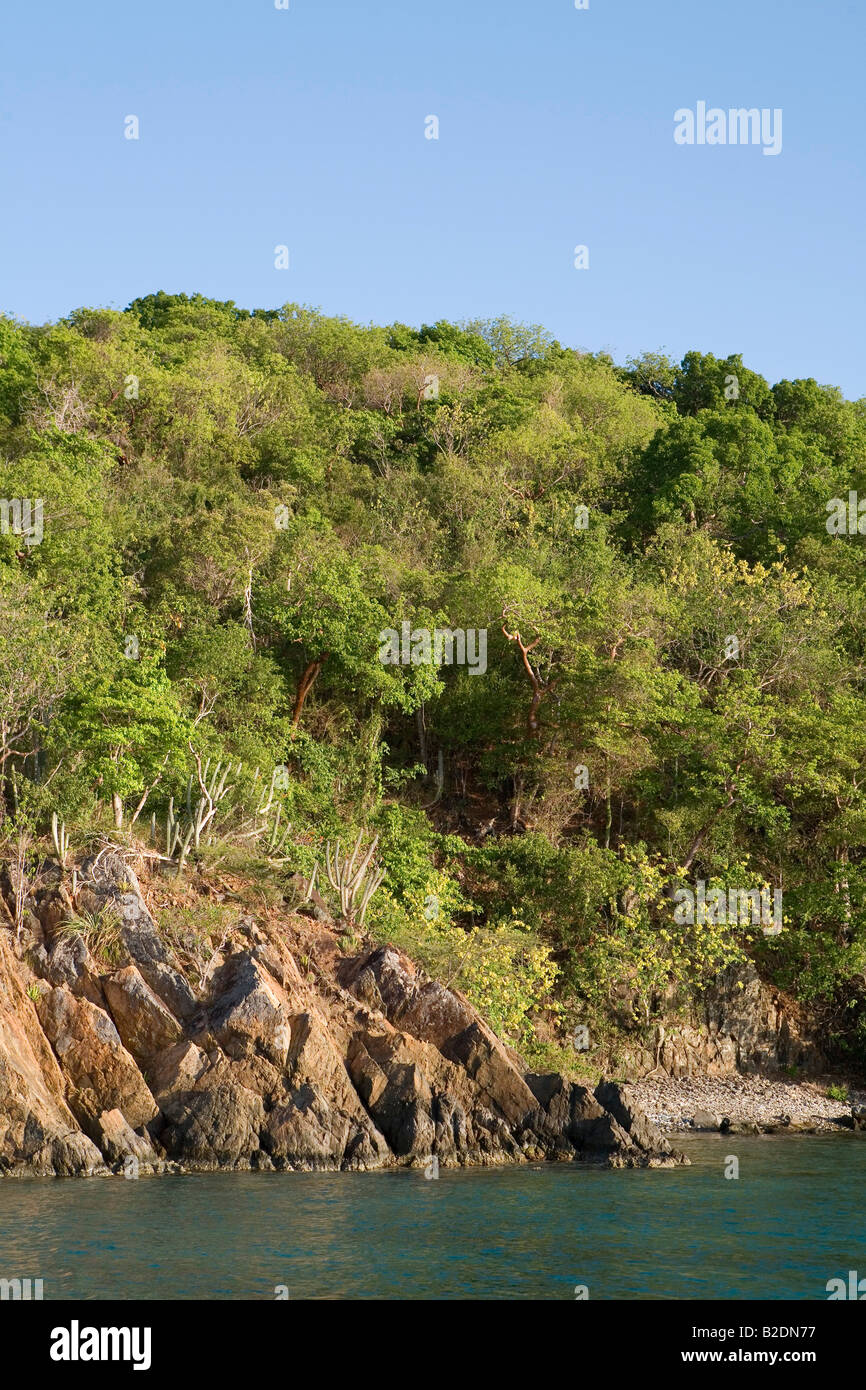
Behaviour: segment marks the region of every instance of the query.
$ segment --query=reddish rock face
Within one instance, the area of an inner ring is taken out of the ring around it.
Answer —
[[[95,910],[111,908],[119,921],[126,959],[102,974],[83,941],[47,931],[26,959],[6,929],[0,933],[0,1172],[86,1173],[138,1163],[156,1171],[167,1164],[208,1171],[217,1168],[370,1169],[389,1164],[493,1164],[565,1158],[632,1166],[676,1162],[666,1144],[616,1087],[603,1097],[554,1077],[528,1077],[520,1058],[500,1041],[463,996],[424,976],[402,952],[386,945],[348,959],[340,956],[331,922],[288,914],[278,923],[240,918],[204,991],[195,989],[163,942],[134,874],[117,851],[83,864],[81,897]],[[44,920],[62,924],[53,902]]]
[[[82,1133],[65,1099],[66,1082],[62,1070],[40,1025],[34,1002],[25,994],[25,976],[12,947],[12,937],[4,930],[0,930],[0,1036],[0,1172],[42,1175],[79,1173],[86,1175],[106,1170],[100,1150]]]
[[[146,983],[135,966],[130,965],[106,979],[103,986],[106,1001],[123,1043],[139,1065],[146,1066],[183,1039],[182,1026]]]
[[[67,1100],[83,1127],[89,1127],[103,1111],[118,1109],[132,1129],[158,1117],[158,1108],[133,1058],[123,1045],[116,1027],[107,1013],[86,999],[74,997],[64,985],[43,994],[38,1007],[40,1022],[60,1064],[67,1082]]]

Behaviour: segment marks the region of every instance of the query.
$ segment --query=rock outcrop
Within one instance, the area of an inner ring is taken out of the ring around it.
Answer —
[[[785,1076],[794,1072],[805,1079],[824,1073],[828,1064],[812,1037],[802,1007],[762,981],[751,961],[727,968],[703,995],[699,1004],[670,996],[668,1017],[656,1028],[653,1047],[637,1045],[620,1049],[616,1067],[637,1078],[661,1073],[673,1078],[704,1076],[720,1078],[741,1075]]]
[[[82,1131],[66,1100],[68,1081],[40,1025],[34,1004],[25,991],[20,962],[16,957],[9,934],[0,929],[0,1173],[43,1175],[91,1174],[106,1170],[101,1152]]]
[[[100,944],[69,933],[69,895],[58,869],[42,877],[48,887],[30,896],[22,938],[0,927],[0,1172],[17,1176],[190,1169],[374,1169],[389,1165],[486,1165],[545,1160],[593,1162],[614,1166],[669,1166],[684,1161],[640,1112],[625,1088],[608,1084],[591,1091],[555,1075],[533,1075],[459,993],[425,977],[402,952],[388,945],[345,956],[327,915],[269,914],[261,922],[239,917],[201,986],[163,941],[134,872],[119,851],[104,851],[82,864],[76,906],[97,915],[109,911],[117,927],[111,961],[100,962]]]

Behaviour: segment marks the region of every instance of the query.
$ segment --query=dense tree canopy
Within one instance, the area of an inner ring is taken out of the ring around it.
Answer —
[[[326,836],[376,826],[388,875],[369,920],[381,932],[489,933],[473,966],[478,993],[495,1013],[496,932],[510,973],[520,961],[565,1021],[608,1010],[629,990],[633,1019],[649,1021],[671,984],[699,988],[725,963],[751,954],[763,973],[819,1008],[829,1045],[862,1055],[866,1046],[866,537],[827,531],[828,503],[866,492],[866,406],[810,379],[769,384],[740,361],[690,351],[679,365],[656,353],[617,367],[606,357],[566,350],[541,329],[501,320],[366,328],[295,305],[252,313],[227,302],[161,293],[135,300],[125,312],[86,308],[43,328],[0,319],[0,416],[4,499],[43,501],[41,539],[5,513],[0,549],[0,802],[6,834],[59,813],[72,827],[123,826],[181,796],[196,756],[289,773],[284,797],[297,866],[308,868]],[[676,930],[666,906],[673,884],[699,879],[726,887],[783,889],[786,929],[775,937],[718,923]],[[485,664],[380,660],[381,632],[486,632]]]

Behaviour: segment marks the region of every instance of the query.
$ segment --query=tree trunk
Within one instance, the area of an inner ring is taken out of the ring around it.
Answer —
[[[425,722],[424,717],[424,708],[423,703],[416,709],[416,718],[419,742],[419,746],[420,760],[426,768],[428,755]]]
[[[612,821],[611,786],[609,770],[606,774],[606,808],[605,831],[605,842],[604,846],[605,850],[609,850],[610,846],[610,836]]]
[[[522,776],[517,775],[514,780],[514,790],[511,809],[510,824],[512,831],[515,831],[520,815],[524,785]]]
[[[298,685],[292,720],[293,731],[298,726],[305,701],[329,653],[324,651],[317,659],[309,662],[302,675]]]

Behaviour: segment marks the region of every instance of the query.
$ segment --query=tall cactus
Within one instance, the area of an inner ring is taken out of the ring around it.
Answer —
[[[195,821],[191,820],[184,836],[184,829],[182,821],[175,815],[174,806],[174,797],[169,800],[166,823],[166,854],[172,860],[177,853],[177,877],[181,875],[195,830]]]
[[[287,839],[292,827],[291,822],[286,822],[285,827],[281,826],[282,809],[278,804],[273,824],[268,838],[266,848],[266,854],[269,859],[279,863],[289,862],[285,857],[278,858],[285,847]]]
[[[65,822],[59,823],[56,811],[52,813],[52,836],[55,848],[61,867],[65,869],[69,845],[69,837],[66,831]]]
[[[366,878],[378,841],[378,834],[374,837],[363,859],[356,865],[363,841],[364,833],[363,829],[358,836],[351,858],[347,862],[345,855],[341,855],[340,841],[337,840],[332,860],[330,840],[326,846],[327,875],[332,887],[339,893],[343,918],[354,923],[357,907],[357,924],[362,927],[367,908],[372,897],[384,878],[384,868],[372,866],[369,878]]]

